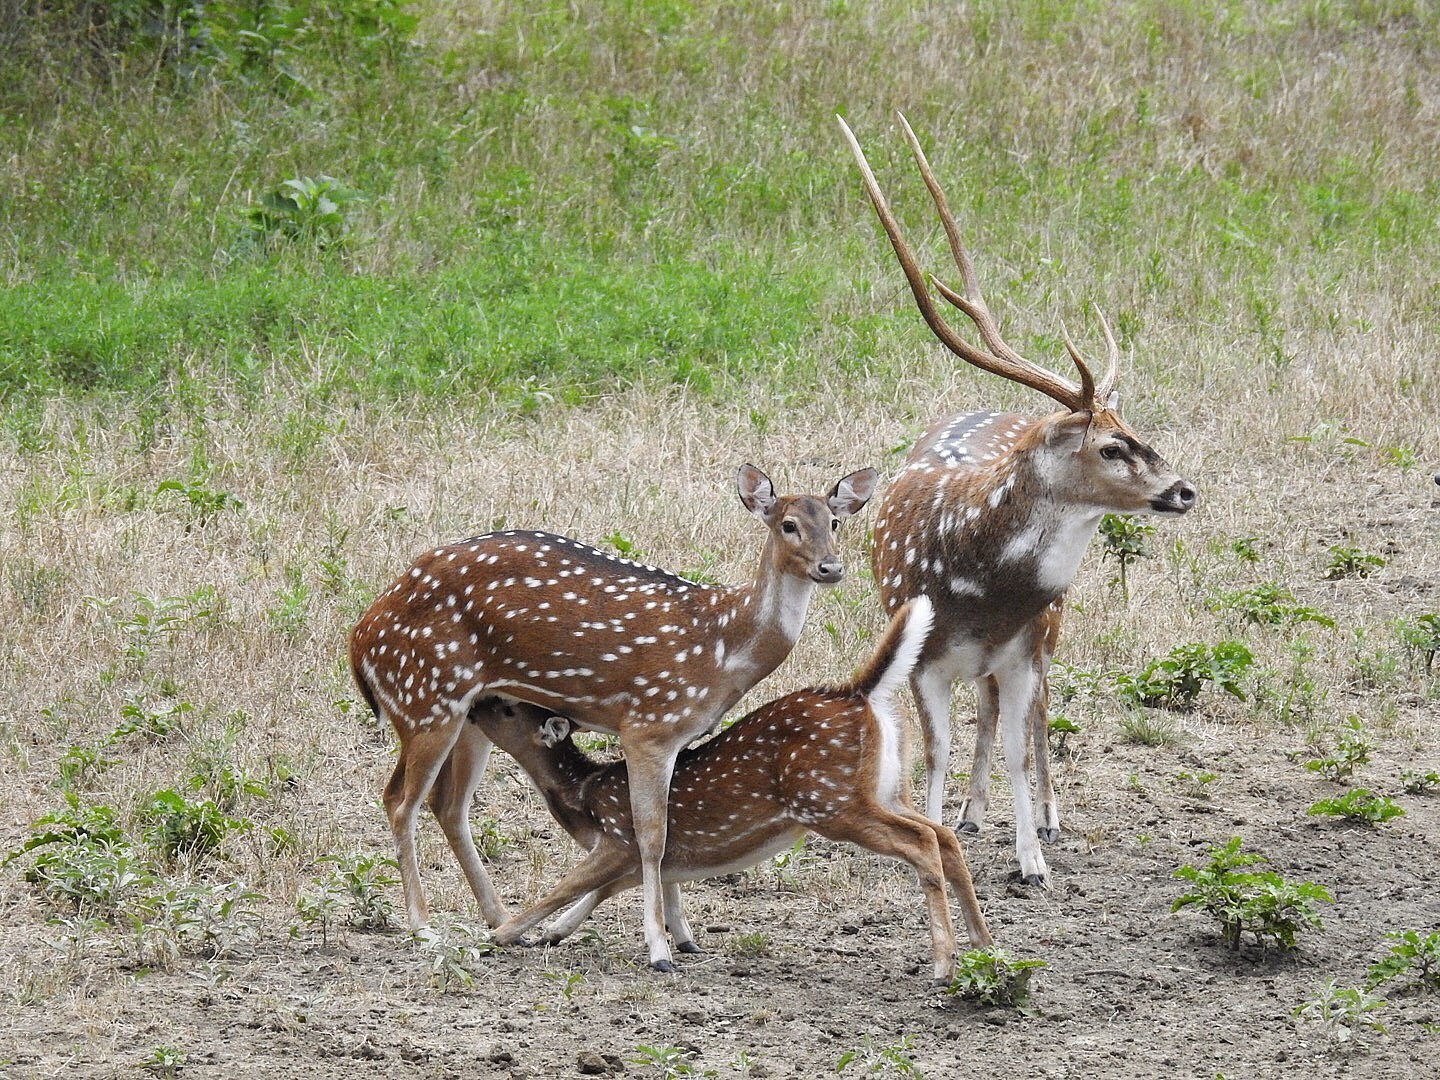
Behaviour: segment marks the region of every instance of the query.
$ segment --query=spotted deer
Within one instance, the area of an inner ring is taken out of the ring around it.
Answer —
[[[737,484],[742,504],[766,525],[768,533],[753,581],[731,586],[703,584],[545,532],[503,530],[434,549],[418,559],[363,614],[350,635],[351,672],[371,708],[392,723],[400,742],[398,762],[384,792],[411,928],[422,927],[429,918],[416,858],[415,829],[421,802],[427,798],[489,924],[498,925],[508,917],[478,857],[470,833],[467,810],[489,755],[490,741],[466,719],[475,701],[492,697],[531,703],[584,727],[617,735],[629,769],[629,792],[644,877],[645,931],[652,967],[674,970],[661,919],[660,861],[666,847],[666,804],[673,764],[681,749],[716,726],[723,713],[786,658],[799,636],[815,587],[839,583],[844,572],[834,537],[841,520],[859,511],[873,494],[877,473],[867,468],[840,479],[826,495],[777,495],[765,473],[748,464],[738,471]]]
[[[782,851],[810,832],[906,862],[915,870],[927,900],[935,981],[948,984],[954,972],[956,945],[945,888],[947,882],[960,902],[969,940],[977,946],[992,943],[956,836],[909,807],[902,720],[894,708],[894,696],[915,664],[932,621],[931,601],[922,595],[899,608],[871,656],[843,687],[801,690],[764,704],[708,741],[683,752],[676,763],[669,799],[667,844],[661,868],[667,923],[678,944],[693,947],[693,936],[679,905],[679,883],[745,868]],[[574,932],[600,902],[641,882],[625,765],[597,763],[573,745],[565,719],[538,717],[492,698],[475,703],[470,718],[492,743],[511,754],[529,775],[558,821],[590,854],[536,905],[498,928],[495,941],[509,945],[566,905],[574,904],[550,929],[544,940],[553,944]]]
[[[977,832],[987,805],[990,755],[998,722],[1014,797],[1017,854],[1024,882],[1043,885],[1049,873],[1038,840],[1057,841],[1060,822],[1046,753],[1047,675],[1060,630],[1063,597],[1102,516],[1108,512],[1182,516],[1196,504],[1196,491],[1120,418],[1116,390],[1119,350],[1102,313],[1108,368],[1098,384],[1069,335],[1061,335],[1080,380],[1078,385],[1020,356],[1004,341],[982,295],[972,263],[917,138],[902,115],[899,122],[941,220],[963,283],[962,294],[931,278],[937,293],[972,321],[984,346],[976,347],[946,324],[853,133],[840,121],[867,190],[923,317],[940,342],[969,364],[1044,393],[1063,408],[1042,418],[990,411],[965,412],[942,419],[917,442],[877,511],[871,562],[882,602],[892,612],[909,598],[927,592],[936,602],[936,625],[911,679],[924,736],[927,777],[926,813],[939,821],[950,749],[950,707],[953,684],[961,678],[975,683],[979,732],[958,830]],[[1041,806],[1038,828],[1030,794],[1032,763]]]

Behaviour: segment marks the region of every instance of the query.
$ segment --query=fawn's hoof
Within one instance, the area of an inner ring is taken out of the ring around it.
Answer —
[[[1057,827],[1039,827],[1037,830],[1037,835],[1040,840],[1048,844],[1053,844],[1059,841],[1060,835],[1060,829]]]
[[[677,969],[674,963],[667,959],[662,959],[651,962],[651,968],[657,972],[664,973],[675,973]]]

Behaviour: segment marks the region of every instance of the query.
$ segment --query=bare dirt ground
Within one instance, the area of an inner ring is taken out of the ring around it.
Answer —
[[[191,961],[170,974],[129,970],[33,1007],[7,1007],[0,1029],[0,1052],[12,1076],[130,1076],[155,1045],[187,1047],[184,1076],[443,1077],[559,1077],[603,1070],[641,1076],[667,1075],[642,1057],[644,1046],[690,1051],[682,1066],[727,1077],[831,1075],[844,1052],[860,1051],[847,1071],[860,1070],[886,1048],[898,1048],[922,1075],[1175,1076],[1287,1077],[1302,1074],[1403,1077],[1433,1075],[1440,1047],[1423,1025],[1440,1023],[1435,997],[1392,997],[1385,1016],[1391,1034],[1358,1053],[1339,1054],[1326,1034],[1297,1027],[1290,1013],[1332,977],[1357,982],[1388,928],[1439,926],[1440,798],[1406,799],[1409,815],[1379,828],[1334,826],[1306,816],[1305,808],[1330,787],[1285,760],[1294,738],[1186,738],[1181,746],[1144,747],[1101,734],[1081,738],[1079,756],[1062,769],[1067,835],[1047,853],[1056,884],[1044,893],[1016,884],[1003,794],[991,814],[996,825],[965,845],[996,938],[1015,954],[1044,959],[1030,1014],[948,1001],[929,987],[923,911],[908,871],[867,855],[814,840],[790,866],[692,886],[687,905],[706,951],[669,978],[646,970],[633,893],[601,909],[592,935],[552,949],[506,950],[478,962],[474,987],[440,994],[406,935],[349,932],[331,946],[289,939],[274,925],[252,952],[213,968]],[[1202,915],[1168,911],[1180,888],[1170,872],[1236,831],[1291,877],[1324,883],[1336,896],[1321,932],[1307,933],[1294,953],[1226,952]],[[43,913],[8,881],[3,949],[34,957]],[[1401,768],[1440,768],[1440,753],[1382,755],[1368,767],[1377,787],[1394,786]],[[533,807],[511,815],[506,831],[535,831],[560,864],[571,855]],[[1174,775],[1203,768],[1221,775],[1208,799],[1177,793]],[[526,877],[518,851],[493,866],[499,882]],[[454,874],[437,845],[429,880]],[[439,903],[464,901],[452,881]]]

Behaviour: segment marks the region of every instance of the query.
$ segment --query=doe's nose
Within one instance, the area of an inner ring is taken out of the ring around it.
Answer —
[[[820,561],[812,572],[811,576],[816,582],[828,584],[840,581],[843,576],[843,563],[838,557],[830,556]]]
[[[1194,486],[1185,481],[1181,481],[1175,488],[1175,496],[1177,504],[1185,510],[1192,508],[1196,503],[1198,494]]]

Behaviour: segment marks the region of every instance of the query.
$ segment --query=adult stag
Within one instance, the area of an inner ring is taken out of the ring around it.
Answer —
[[[1195,504],[1197,492],[1120,418],[1116,390],[1119,349],[1101,314],[1109,362],[1099,384],[1068,334],[1063,340],[1080,378],[1079,385],[1022,357],[1003,340],[947,205],[914,133],[902,115],[899,122],[940,217],[964,288],[960,293],[935,280],[935,290],[973,323],[984,347],[974,345],[947,325],[851,130],[840,120],[870,197],[925,320],[938,339],[958,357],[981,369],[1042,392],[1063,408],[1042,418],[987,411],[960,413],[941,420],[918,441],[878,509],[871,563],[883,604],[891,613],[911,597],[928,593],[936,603],[936,624],[911,681],[924,734],[927,776],[926,813],[939,821],[950,748],[950,709],[953,684],[960,678],[973,682],[977,692],[978,732],[969,784],[957,829],[978,832],[988,797],[989,764],[997,721],[1014,795],[1017,856],[1025,883],[1044,884],[1048,871],[1038,840],[1057,841],[1060,825],[1046,751],[1047,675],[1060,627],[1062,600],[1102,516],[1107,513],[1186,514]],[[1030,797],[1032,761],[1041,806],[1038,828]]]
[[[492,697],[529,702],[586,728],[617,734],[628,766],[629,794],[643,873],[646,939],[653,968],[674,970],[664,933],[659,865],[666,846],[666,807],[673,764],[683,747],[714,728],[725,711],[786,658],[799,636],[815,587],[839,583],[844,571],[834,540],[841,520],[861,510],[875,489],[875,470],[864,469],[840,479],[826,495],[777,496],[766,474],[748,464],[736,476],[740,499],[769,530],[754,580],[739,586],[706,586],[548,532],[495,532],[432,550],[421,557],[370,605],[350,635],[350,662],[355,681],[374,712],[390,720],[400,740],[399,758],[383,797],[396,847],[410,927],[418,930],[428,919],[415,848],[415,826],[422,802],[427,798],[490,926],[508,919],[472,843],[467,811],[492,746],[479,727],[466,721],[473,702]]]

